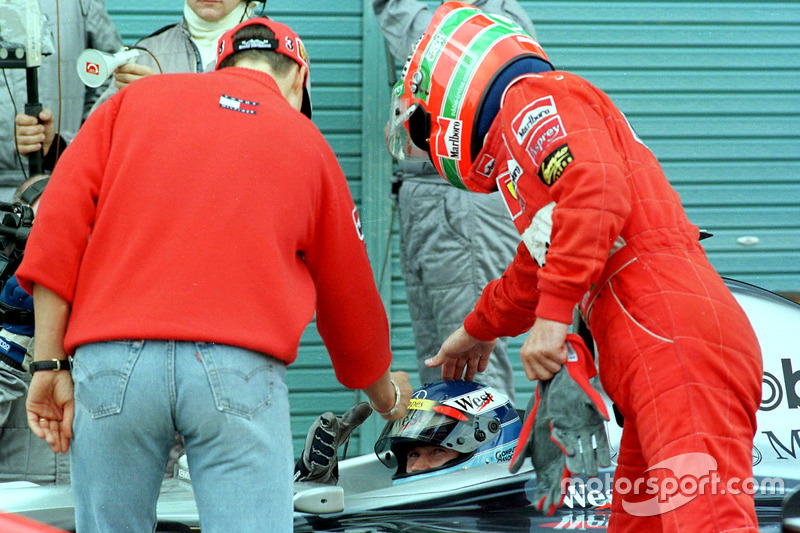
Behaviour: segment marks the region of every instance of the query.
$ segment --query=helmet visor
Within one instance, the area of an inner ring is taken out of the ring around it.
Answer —
[[[474,415],[432,400],[422,399],[412,399],[406,416],[401,419],[388,423],[376,443],[375,452],[383,463],[390,467],[391,459],[387,453],[393,445],[402,442],[413,441],[436,446],[440,446],[463,453],[468,453],[474,451],[480,443],[475,436],[478,425]]]
[[[404,94],[402,90],[402,81],[395,86],[390,107],[390,118],[386,127],[386,146],[390,154],[397,160],[429,160],[428,154],[413,142],[409,133],[408,121],[419,108],[418,104],[410,102],[408,98],[404,98]]]

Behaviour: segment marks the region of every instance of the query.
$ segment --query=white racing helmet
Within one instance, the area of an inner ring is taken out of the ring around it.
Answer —
[[[414,392],[406,416],[399,420],[388,422],[375,445],[375,453],[385,466],[398,468],[392,479],[398,481],[439,474],[494,463],[510,461],[522,424],[516,411],[507,396],[490,387],[470,381],[460,380],[446,380],[428,384]],[[438,446],[459,452],[459,456],[439,467],[419,472],[407,473],[407,454],[414,446]]]

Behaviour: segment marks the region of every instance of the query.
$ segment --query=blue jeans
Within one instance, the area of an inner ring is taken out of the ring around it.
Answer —
[[[77,528],[78,533],[153,532],[156,522],[156,504],[175,430],[183,435],[203,533],[228,532],[291,531],[293,526],[292,484],[293,459],[285,365],[272,357],[232,346],[204,343],[148,340],[91,343],[78,348],[72,373],[75,385],[75,416],[70,453]]]

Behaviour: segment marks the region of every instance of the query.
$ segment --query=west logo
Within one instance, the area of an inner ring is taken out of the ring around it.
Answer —
[[[452,403],[459,408],[464,411],[475,413],[480,411],[493,402],[494,398],[493,394],[487,391],[480,394],[474,395],[468,395],[453,399]]]

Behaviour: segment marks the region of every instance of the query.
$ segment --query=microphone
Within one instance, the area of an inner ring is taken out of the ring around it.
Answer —
[[[123,64],[131,62],[140,54],[140,51],[135,49],[123,49],[113,54],[108,53],[93,49],[86,49],[79,56],[77,60],[77,71],[81,80],[85,85],[95,88],[103,84],[113,73],[116,68]]]

